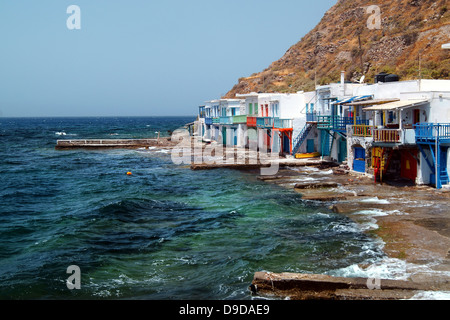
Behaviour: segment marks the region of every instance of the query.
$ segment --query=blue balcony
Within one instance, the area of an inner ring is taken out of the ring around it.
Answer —
[[[293,120],[291,119],[283,119],[275,118],[274,123],[274,128],[279,129],[292,129],[293,127]]]
[[[414,125],[416,140],[416,142],[432,142],[438,139],[442,143],[450,143],[450,123],[440,123],[436,124],[432,123],[421,123]]]
[[[276,118],[270,117],[258,117],[257,120],[256,124],[258,128],[263,128],[272,129],[274,126],[274,119]]]
[[[205,119],[205,124],[208,125],[212,125],[213,123],[213,118],[208,117],[206,118]]]
[[[233,120],[232,118],[234,117],[230,116],[221,116],[219,120],[220,124],[224,125],[228,125],[233,124]]]
[[[320,114],[316,112],[308,112],[310,113],[306,113],[306,121],[309,122],[318,122],[318,117]]]
[[[314,119],[318,119],[314,121],[317,121],[318,125],[318,129],[332,130],[338,132],[342,132],[346,131],[347,125],[369,125],[369,120],[354,119],[353,117],[331,116],[326,116],[314,115]],[[312,122],[312,121],[307,120],[307,122]]]

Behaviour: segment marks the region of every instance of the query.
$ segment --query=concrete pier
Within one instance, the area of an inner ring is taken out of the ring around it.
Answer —
[[[90,139],[68,140],[57,140],[57,143],[55,149],[59,150],[68,149],[133,149],[149,147],[154,146],[168,146],[173,144],[169,138],[161,138],[157,139]]]
[[[377,279],[333,277],[328,275],[287,273],[256,272],[253,281],[249,288],[255,295],[274,296],[296,300],[324,299],[329,300],[386,300],[409,299],[419,292],[433,290],[433,288],[423,283],[416,283],[412,281]]]

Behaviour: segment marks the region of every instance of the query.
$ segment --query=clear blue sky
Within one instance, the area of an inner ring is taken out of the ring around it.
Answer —
[[[298,41],[319,22],[323,15],[337,0],[302,1],[298,0],[171,0],[156,1],[144,0],[20,0],[0,0],[0,116],[135,116],[194,115],[205,100],[217,98],[229,91],[239,78],[261,71],[283,56],[287,49]],[[66,25],[68,5],[79,5],[81,12],[81,30],[69,30]]]

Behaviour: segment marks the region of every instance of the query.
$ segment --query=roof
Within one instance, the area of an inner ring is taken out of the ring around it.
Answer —
[[[403,100],[377,105],[365,108],[363,108],[364,111],[379,110],[392,110],[401,108],[412,107],[428,103],[430,101],[423,99],[419,100],[415,99],[417,100]]]
[[[332,104],[342,105],[343,104],[349,103],[355,101],[360,101],[370,99],[372,98],[372,95],[365,95],[363,96],[354,96],[350,98],[346,98],[338,101],[333,102]]]
[[[353,102],[349,103],[345,103],[346,106],[366,106],[383,104],[391,102],[399,101],[401,99],[396,98],[392,98],[390,99],[377,99],[361,101]]]

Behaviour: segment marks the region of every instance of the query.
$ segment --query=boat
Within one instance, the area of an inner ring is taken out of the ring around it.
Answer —
[[[295,154],[295,157],[296,159],[311,158],[319,157],[320,155],[320,153],[318,152],[315,152],[311,153],[299,153]]]

